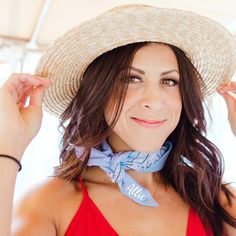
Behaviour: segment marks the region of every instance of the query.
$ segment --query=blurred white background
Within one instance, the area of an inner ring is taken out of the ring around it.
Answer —
[[[189,1],[179,0],[175,1],[167,0],[153,1],[111,0],[44,0],[0,0],[0,85],[8,78],[11,73],[16,72],[34,73],[34,70],[41,55],[47,46],[51,44],[58,36],[73,26],[100,13],[109,8],[126,3],[141,3],[155,5],[163,7],[170,7],[188,10],[205,15],[216,20],[227,27],[236,36],[236,2],[233,0],[209,0]],[[45,112],[41,130],[25,152],[22,162],[23,168],[21,172],[19,172],[17,182],[15,194],[15,198],[19,198],[28,187],[46,178],[52,174],[53,166],[58,165],[59,149],[59,143],[58,120],[49,114]],[[236,139],[232,134],[227,119],[227,112],[225,103],[219,95],[217,95],[207,102],[213,119],[212,123],[208,118],[208,136],[219,148],[222,152],[225,158],[225,170],[224,179],[227,181],[232,181],[236,182]]]

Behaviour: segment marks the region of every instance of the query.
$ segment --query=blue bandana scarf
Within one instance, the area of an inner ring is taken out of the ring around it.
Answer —
[[[113,183],[118,183],[119,188],[122,194],[123,194],[137,203],[146,206],[151,206],[155,207],[159,205],[152,197],[148,190],[139,185],[132,177],[124,171],[128,169],[133,169],[140,173],[151,172],[155,172],[159,171],[163,168],[172,147],[172,144],[168,141],[163,145],[159,151],[151,153],[144,153],[136,151],[120,152],[114,153],[106,140],[101,144],[101,149],[92,148],[90,153],[90,157],[87,166],[98,166],[105,171],[110,178]],[[76,147],[76,154],[79,159],[82,152],[82,147]]]

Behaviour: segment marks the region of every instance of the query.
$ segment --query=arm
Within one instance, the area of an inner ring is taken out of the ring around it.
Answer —
[[[83,195],[80,186],[77,181],[67,181],[64,179],[56,177],[50,177],[38,184],[31,187],[27,193],[19,201],[14,204],[15,208],[13,212],[13,217],[12,232],[14,236],[43,236],[64,235],[72,220],[78,208],[78,204],[82,203]]]
[[[3,85],[0,89],[0,154],[5,154],[10,155],[20,160],[21,160],[25,149],[37,133],[40,127],[42,118],[42,111],[41,106],[44,89],[51,84],[49,81],[40,77],[34,76],[27,74],[13,74]],[[13,160],[0,157],[0,225],[0,236],[7,236],[11,235],[10,231],[11,225],[12,205],[15,183],[18,170],[18,165]],[[27,97],[30,97],[29,105],[25,106]]]
[[[10,234],[11,210],[12,210],[12,201],[15,183],[18,167],[14,162],[10,160],[0,159],[0,210],[0,235],[5,236],[9,236]]]
[[[21,199],[16,202],[13,213],[13,219],[12,223],[11,230],[12,235],[17,236],[35,236],[35,235],[39,236],[43,236],[47,235],[50,236],[57,235],[55,214],[53,210],[53,207],[55,200],[53,191],[56,190],[52,186],[52,180],[50,180],[31,188]]]

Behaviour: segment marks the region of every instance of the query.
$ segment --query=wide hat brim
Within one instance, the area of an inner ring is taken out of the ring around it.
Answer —
[[[79,87],[79,81],[82,77],[84,72],[90,63],[100,55],[117,47],[136,42],[160,42],[173,45],[183,50],[189,58],[202,77],[207,89],[202,88],[204,97],[212,95],[219,84],[226,83],[231,79],[236,68],[236,42],[232,35],[220,24],[206,17],[190,12],[174,9],[160,8],[144,5],[131,4],[117,7],[105,12],[100,15],[73,28],[57,39],[53,45],[48,48],[41,58],[34,74],[46,77],[53,81],[53,85],[46,89],[43,100],[43,106],[45,110],[56,116],[60,116],[72,100],[77,92]]]

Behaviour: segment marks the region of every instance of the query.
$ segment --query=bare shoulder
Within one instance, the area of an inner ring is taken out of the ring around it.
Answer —
[[[236,205],[236,188],[231,184],[227,184],[226,187],[231,193],[232,194],[231,199],[231,204],[229,203],[226,195],[224,191],[222,189],[220,195],[220,200],[221,206],[223,206],[226,210],[229,209],[230,211],[230,208],[234,207],[235,209]],[[222,183],[225,184],[225,182]]]
[[[229,189],[232,194],[231,200],[231,204],[229,203],[225,194],[222,190],[221,192],[220,197],[220,203],[223,207],[230,215],[236,219],[236,188],[234,187],[230,184],[229,184],[225,186]],[[236,235],[236,228],[234,228],[225,222],[224,221],[224,225],[223,223],[227,235],[230,236]]]
[[[75,193],[81,193],[81,190],[79,184],[75,181],[68,181],[62,178],[56,177],[48,177],[47,179],[32,187],[32,192],[30,193],[34,194],[34,193],[40,196],[49,200],[52,198],[59,197],[64,197],[69,194],[69,195]]]
[[[44,235],[58,235],[59,228],[61,225],[62,215],[65,222],[68,217],[68,222],[73,215],[76,207],[81,202],[82,198],[82,192],[79,185],[77,181],[67,181],[64,179],[56,177],[49,177],[49,178],[31,187],[21,198],[16,201],[14,209],[13,220],[13,232],[18,232],[13,235],[24,235],[27,231],[27,235],[34,235],[36,232],[33,230],[37,228],[37,235],[41,235],[40,232]]]
[[[69,182],[64,179],[56,177],[50,177],[34,185],[26,191],[26,192],[18,202],[25,201],[29,203],[36,203],[37,201],[37,205],[45,205],[45,203],[51,204],[49,205],[52,206],[58,202],[54,200],[56,199],[64,198],[75,194],[81,194],[81,190],[79,185],[74,181]]]

